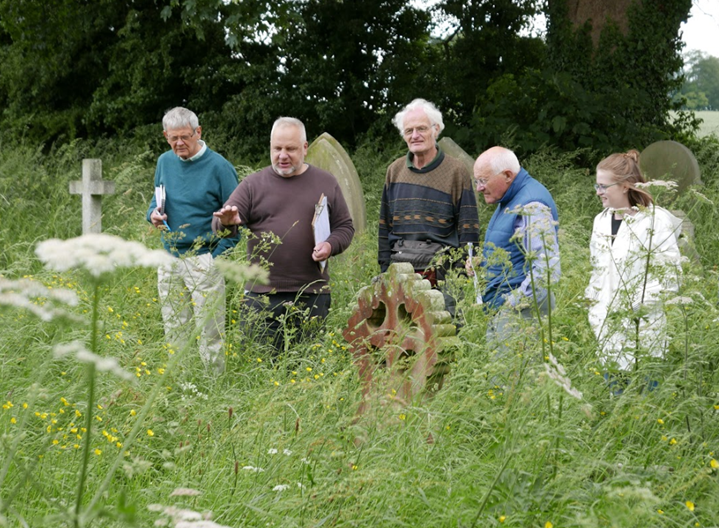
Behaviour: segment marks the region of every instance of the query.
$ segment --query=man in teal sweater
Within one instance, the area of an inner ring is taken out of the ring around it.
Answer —
[[[235,169],[225,158],[208,148],[201,138],[201,129],[196,115],[188,109],[177,107],[168,111],[163,118],[163,133],[172,149],[159,156],[154,179],[155,189],[164,189],[165,200],[157,191],[151,202],[147,214],[147,220],[156,227],[164,230],[162,238],[166,250],[177,258],[173,264],[158,268],[158,290],[166,338],[175,346],[183,346],[199,332],[199,353],[206,367],[215,374],[220,374],[224,369],[223,337],[225,324],[225,286],[223,277],[214,265],[214,258],[233,248],[239,236],[220,238],[213,234],[211,225],[213,212],[222,206],[237,186],[238,180]],[[189,326],[194,309],[195,325]]]

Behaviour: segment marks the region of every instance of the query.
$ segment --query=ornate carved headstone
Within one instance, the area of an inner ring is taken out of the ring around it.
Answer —
[[[468,154],[455,142],[450,137],[443,137],[438,143],[439,145],[446,154],[462,162],[467,166],[470,174],[473,174],[473,170],[475,159]]]
[[[82,234],[98,233],[102,232],[101,220],[102,216],[101,209],[101,200],[103,195],[115,194],[115,182],[102,180],[102,161],[99,159],[84,159],[82,167],[82,180],[69,182],[69,192],[72,194],[78,194],[82,195]]]
[[[357,414],[365,413],[372,400],[387,401],[402,404],[410,403],[415,397],[430,393],[441,388],[445,376],[449,371],[449,365],[458,342],[450,314],[446,310],[442,293],[432,289],[430,283],[415,272],[411,264],[405,263],[391,264],[386,273],[382,274],[375,283],[360,290],[357,301],[343,335],[350,345],[363,385],[363,400]]]
[[[658,141],[645,148],[640,155],[640,162],[641,170],[649,180],[674,180],[678,186],[678,192],[681,193],[692,185],[702,185],[701,175],[698,163],[694,155],[686,146],[674,141]]]
[[[305,160],[309,163],[333,174],[338,181],[352,217],[354,228],[357,233],[363,232],[366,227],[366,218],[365,203],[359,176],[350,157],[337,140],[327,133],[323,133],[311,143]]]

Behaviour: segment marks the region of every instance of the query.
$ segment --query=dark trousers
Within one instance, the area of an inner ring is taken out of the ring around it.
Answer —
[[[278,352],[284,350],[293,343],[297,342],[310,336],[322,327],[324,320],[328,314],[331,303],[331,295],[327,293],[313,294],[301,294],[297,292],[284,292],[269,294],[259,294],[246,291],[244,305],[249,313],[241,318],[241,325],[246,333],[270,343]]]

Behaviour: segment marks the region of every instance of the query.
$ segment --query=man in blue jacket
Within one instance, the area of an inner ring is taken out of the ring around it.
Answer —
[[[502,147],[492,147],[480,155],[474,164],[474,175],[477,192],[483,194],[486,204],[498,204],[486,230],[483,252],[483,262],[487,283],[483,296],[486,309],[498,309],[487,336],[502,341],[512,332],[507,326],[516,313],[527,319],[531,318],[538,307],[540,314],[546,314],[555,299],[549,293],[549,285],[557,281],[560,275],[560,264],[557,234],[558,217],[555,203],[549,191],[522,168],[516,156],[512,151]]]
[[[223,338],[225,325],[225,284],[222,276],[214,265],[214,258],[233,248],[239,236],[221,238],[214,235],[211,227],[213,212],[221,208],[239,183],[235,169],[225,158],[208,148],[201,138],[202,131],[196,115],[186,108],[177,107],[168,111],[163,118],[163,133],[172,149],[159,156],[154,181],[156,190],[163,187],[166,198],[163,204],[158,204],[157,195],[153,197],[147,213],[147,220],[156,227],[164,230],[162,237],[166,250],[178,259],[171,265],[158,268],[158,290],[166,337],[174,346],[182,346],[199,333],[199,352],[206,367],[216,375],[224,370]],[[194,310],[195,325],[189,325]]]

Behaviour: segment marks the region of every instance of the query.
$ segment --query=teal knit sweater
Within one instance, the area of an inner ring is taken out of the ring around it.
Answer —
[[[166,192],[165,212],[171,233],[163,232],[163,243],[167,251],[176,256],[183,254],[194,248],[198,255],[210,252],[215,257],[235,246],[240,236],[221,238],[213,236],[211,224],[213,218],[212,213],[220,209],[238,185],[238,178],[234,167],[222,156],[207,148],[204,154],[198,158],[190,161],[183,161],[172,151],[165,152],[158,158],[154,181],[155,187],[164,185]],[[145,218],[150,222],[150,215],[157,206],[154,194]]]

